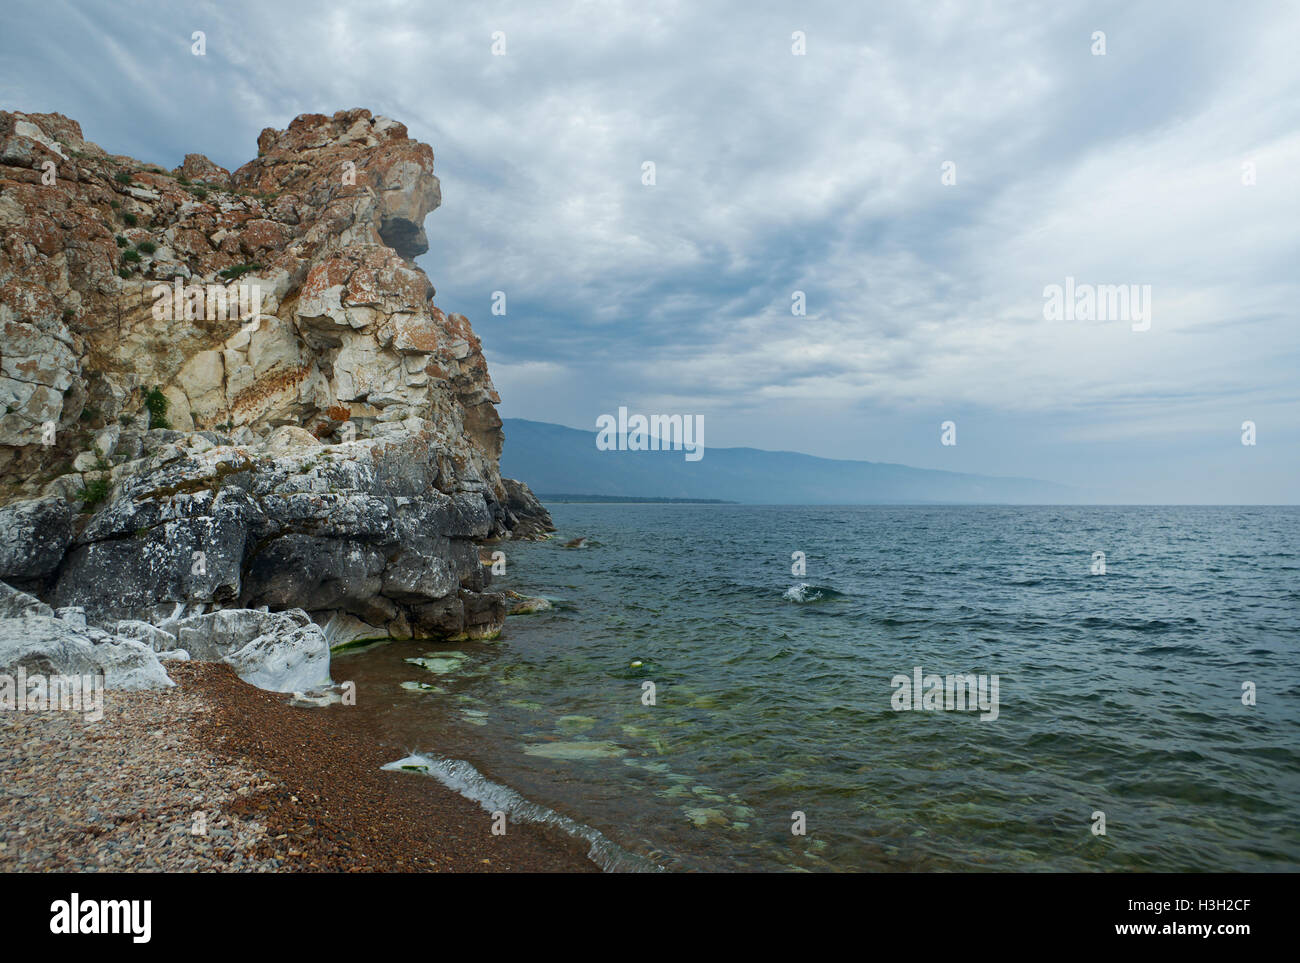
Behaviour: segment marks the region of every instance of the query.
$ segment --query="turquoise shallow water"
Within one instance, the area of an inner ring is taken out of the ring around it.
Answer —
[[[1293,508],[1113,507],[775,507],[660,505],[554,505],[559,539],[506,546],[509,571],[497,584],[557,600],[553,612],[511,618],[500,641],[462,645],[394,644],[337,659],[335,677],[356,679],[399,749],[464,760],[492,781],[599,834],[615,848],[666,869],[951,870],[1295,870],[1300,861],[1300,511]],[[926,672],[998,675],[999,716],[985,722],[969,711],[894,711],[892,677]],[[1241,704],[1243,682],[1257,686],[1257,705]],[[790,572],[795,551],[806,553],[806,575]],[[1106,575],[1090,574],[1097,551],[1106,552]],[[1094,811],[1105,812],[1106,836],[1092,833]],[[807,834],[791,834],[794,812],[804,813]],[[647,680],[655,684],[656,705],[641,701]],[[576,535],[590,539],[581,550],[560,545]]]

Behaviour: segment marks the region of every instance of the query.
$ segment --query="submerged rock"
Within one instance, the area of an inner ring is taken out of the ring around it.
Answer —
[[[507,615],[522,615],[533,614],[550,610],[554,607],[551,601],[542,597],[529,597],[508,589],[504,594],[506,601]]]
[[[589,761],[616,758],[626,755],[627,749],[610,742],[584,742],[552,742],[524,745],[523,750],[526,754],[555,760],[572,761]]]
[[[425,656],[408,658],[404,661],[411,664],[417,665],[432,673],[439,675],[454,673],[458,671],[469,658],[465,652],[449,651],[427,653]]]

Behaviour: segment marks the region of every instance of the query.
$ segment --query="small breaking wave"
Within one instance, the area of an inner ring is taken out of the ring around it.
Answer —
[[[662,869],[649,860],[625,850],[594,829],[527,799],[509,787],[489,780],[467,762],[416,753],[383,766],[386,771],[411,771],[431,776],[447,787],[481,806],[490,813],[501,810],[514,820],[554,827],[589,845],[588,858],[605,872],[658,872]]]
[[[787,601],[801,604],[843,598],[842,594],[826,586],[818,586],[807,583],[800,583],[787,589],[782,598]]]

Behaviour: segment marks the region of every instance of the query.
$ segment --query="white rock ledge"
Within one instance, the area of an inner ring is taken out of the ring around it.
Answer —
[[[247,683],[266,690],[287,693],[323,692],[331,688],[329,647],[323,632],[300,608],[275,613],[262,609],[227,609],[167,622],[164,628],[133,620],[119,620],[112,631],[86,625],[84,612],[77,608],[62,609],[57,613],[35,598],[0,582],[0,674],[13,675],[20,666],[33,675],[104,674],[107,689],[152,689],[173,686],[163,663],[191,659],[227,662]]]

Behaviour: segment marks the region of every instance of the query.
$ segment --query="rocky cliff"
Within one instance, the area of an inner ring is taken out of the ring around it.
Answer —
[[[263,130],[255,159],[231,173],[195,153],[170,171],[104,152],[63,115],[0,111],[0,531],[0,579],[57,607],[81,606],[93,626],[133,620],[167,626],[220,609],[304,609],[335,645],[359,638],[455,638],[493,636],[503,624],[504,609],[475,543],[546,532],[550,519],[525,486],[499,475],[502,435],[497,396],[469,321],[434,305],[434,286],[412,259],[427,249],[423,219],[441,203],[432,150],[391,119],[352,110],[299,116],[284,130]]]

